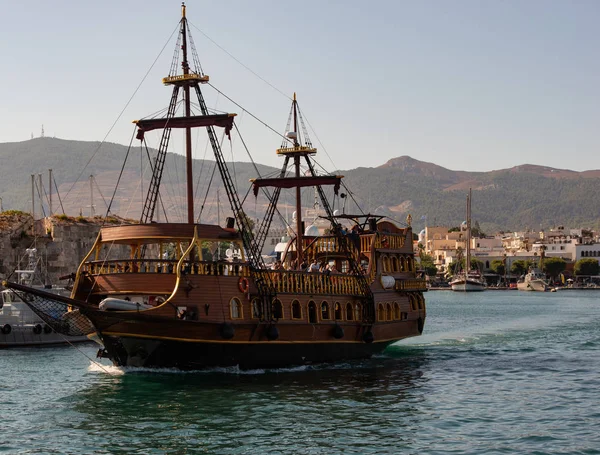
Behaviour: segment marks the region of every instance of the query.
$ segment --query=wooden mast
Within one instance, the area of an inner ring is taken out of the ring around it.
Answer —
[[[186,149],[186,166],[187,188],[187,202],[188,224],[194,224],[194,210],[193,187],[192,158],[192,146],[191,129],[189,126],[185,128]],[[182,3],[182,29],[182,49],[183,55],[182,62],[182,66],[184,77],[189,74],[189,66],[187,58],[187,31],[186,8],[185,3]],[[184,93],[185,117],[191,117],[190,87],[189,84],[183,85]]]
[[[471,253],[471,189],[470,187],[469,192],[467,199],[467,207],[466,211],[467,217],[467,238],[466,253],[465,276],[465,280],[468,279],[468,275],[471,269],[470,259]]]
[[[296,188],[296,225],[297,237],[296,241],[297,261],[297,266],[299,267],[302,261],[303,245],[302,217],[301,194],[301,189],[298,185]],[[293,104],[294,131],[296,134],[294,141],[294,147],[299,147],[298,136],[297,107],[296,93],[294,91]],[[300,155],[296,154],[294,157],[295,175],[298,179],[300,176]]]

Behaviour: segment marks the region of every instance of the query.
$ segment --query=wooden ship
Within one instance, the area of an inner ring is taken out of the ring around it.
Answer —
[[[108,358],[117,366],[168,367],[190,370],[212,367],[238,366],[242,369],[281,367],[364,358],[381,352],[393,342],[422,334],[426,313],[424,298],[425,281],[417,278],[410,221],[403,227],[370,214],[340,215],[333,211],[326,195],[339,193],[342,176],[317,174],[312,157],[317,152],[308,139],[295,95],[282,145],[276,152],[285,161],[278,178],[258,178],[250,181],[256,196],[260,190],[269,197],[269,205],[262,222],[253,232],[224,159],[215,128],[223,128],[228,136],[234,126],[234,114],[210,114],[200,88],[210,80],[199,68],[190,69],[188,54],[190,36],[183,4],[178,47],[181,51],[181,75],[176,69],[162,81],[174,89],[166,118],[137,120],[138,138],[143,140],[145,131],[163,129],[140,224],[102,227],[97,240],[77,270],[71,297],[58,296],[15,283],[5,283],[55,330],[68,335],[87,335],[101,344],[99,356]],[[191,137],[193,128],[206,128],[233,215],[224,226],[195,223],[194,214]],[[187,224],[154,221],[168,142],[173,128],[185,130],[187,174]],[[290,189],[296,196],[296,221],[277,268],[266,267],[260,253],[271,226],[282,189]],[[301,188],[315,187],[323,210],[322,219],[329,227],[325,233],[303,228]],[[177,99],[183,93],[184,115],[175,117]],[[192,94],[202,114],[191,115]],[[224,244],[230,246],[223,258],[214,254]],[[303,268],[304,263],[321,264],[319,272],[314,266]],[[193,62],[198,61],[192,41]]]

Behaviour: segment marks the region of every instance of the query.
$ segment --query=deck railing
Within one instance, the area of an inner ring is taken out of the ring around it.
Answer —
[[[427,289],[426,280],[414,279],[410,279],[408,280],[396,280],[395,285],[395,290],[418,291],[422,291]]]
[[[256,274],[262,278],[271,282],[274,288],[277,293],[298,293],[321,294],[358,295],[361,293],[359,284],[357,279],[353,275],[313,273],[289,271],[260,271]]]
[[[375,243],[375,248],[380,248],[399,249],[404,247],[406,236],[405,234],[394,234],[378,233]]]
[[[338,274],[311,273],[298,271],[274,270],[261,270],[255,273],[257,277],[271,283],[277,293],[294,293],[356,295],[360,295],[360,288],[356,277],[350,275]],[[92,275],[138,273],[157,273],[174,274],[178,262],[173,260],[112,260],[108,261],[90,261],[85,263],[83,270]],[[244,277],[250,276],[248,263],[234,263],[222,261],[199,261],[191,262],[183,262],[183,272],[192,275],[235,276]]]
[[[82,270],[92,275],[127,273],[175,273],[178,261],[174,260],[138,259],[122,260],[89,261],[85,263]],[[222,261],[184,261],[183,266],[183,272],[189,274],[232,276],[249,276],[249,267],[247,263]]]

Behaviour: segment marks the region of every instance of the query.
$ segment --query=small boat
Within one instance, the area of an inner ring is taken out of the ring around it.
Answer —
[[[279,177],[251,179],[253,194],[264,193],[270,201],[259,227],[253,230],[227,166],[214,128],[224,128],[223,140],[234,131],[234,114],[210,114],[201,89],[210,78],[202,72],[191,37],[183,5],[176,54],[183,59],[162,82],[174,89],[167,117],[137,120],[138,139],[143,140],[145,131],[163,129],[140,224],[102,227],[95,244],[79,265],[70,297],[59,296],[16,283],[5,283],[56,330],[69,335],[88,335],[101,344],[98,356],[110,359],[114,365],[193,370],[209,367],[274,368],[365,358],[381,352],[390,344],[422,333],[426,316],[424,293],[427,284],[416,276],[410,217],[404,226],[369,213],[343,214],[333,210],[328,196],[339,203],[342,176],[317,173],[313,157],[318,150],[311,144],[295,94],[281,146],[276,152],[284,161]],[[192,130],[205,127],[233,214],[224,226],[198,223],[194,213],[194,183],[192,177]],[[156,222],[154,216],[160,196],[160,186],[171,129],[184,129],[187,167],[187,223]],[[275,268],[266,267],[261,251],[275,215],[280,194],[285,188],[295,195],[296,216]],[[315,188],[323,213],[318,220],[329,227],[324,231],[313,225],[306,228],[302,215],[301,188]],[[184,116],[175,116],[182,91]],[[202,115],[191,115],[192,94],[196,95],[193,106],[198,106]],[[184,74],[175,74],[180,66]],[[225,244],[226,254],[219,254]]]
[[[467,276],[464,272],[456,275],[449,283],[453,291],[470,292],[484,291],[486,288],[485,281],[477,271],[470,271]]]
[[[550,287],[547,282],[545,274],[537,267],[530,267],[527,274],[523,278],[517,282],[517,289],[521,291],[536,291],[543,292],[548,291]]]
[[[66,336],[55,331],[24,302],[18,294],[9,289],[5,289],[0,292],[0,348],[64,344],[89,340],[86,336]],[[25,251],[28,256],[28,263],[26,268],[15,272],[19,284],[47,292],[65,296],[70,294],[69,290],[47,284],[36,283],[36,278],[39,278],[39,261],[36,248],[29,248]]]
[[[466,257],[465,270],[460,271],[454,275],[453,279],[449,283],[453,291],[468,292],[473,292],[484,291],[486,288],[486,283],[484,278],[478,270],[471,270],[471,198],[472,196],[470,188],[467,197],[467,205],[466,212],[467,216],[466,225]]]
[[[531,291],[544,292],[550,290],[550,286],[547,281],[545,273],[543,273],[545,254],[545,247],[543,244],[540,250],[540,256],[538,266],[529,266],[528,273],[517,282],[517,289],[523,291]]]

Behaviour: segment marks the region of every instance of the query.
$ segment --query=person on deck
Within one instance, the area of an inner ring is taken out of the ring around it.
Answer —
[[[308,272],[314,273],[320,271],[320,267],[317,261],[317,259],[314,259],[309,268]]]

